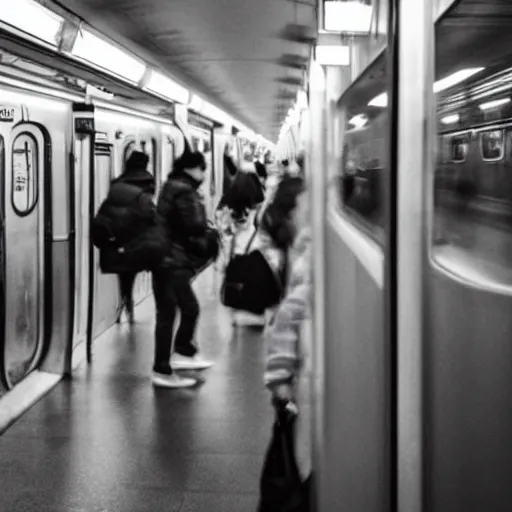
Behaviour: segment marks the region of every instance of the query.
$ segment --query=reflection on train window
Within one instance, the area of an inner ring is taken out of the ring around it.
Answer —
[[[436,47],[443,50],[436,53],[436,83],[443,81],[452,85],[436,92],[437,138],[451,138],[451,158],[445,162],[439,154],[434,171],[434,197],[432,243],[432,257],[440,267],[473,285],[496,291],[512,290],[512,153],[510,149],[512,141],[512,103],[504,95],[504,88],[510,94],[510,80],[512,76],[510,49],[512,34],[509,29],[494,26],[489,19],[463,7],[469,2],[460,2],[450,9],[436,25]],[[491,53],[480,59],[476,56],[484,41]],[[489,39],[490,29],[501,43],[493,45]],[[462,15],[465,21],[462,26],[455,23]],[[456,109],[458,116],[445,116]],[[465,49],[465,58],[461,53],[462,44]],[[450,134],[450,127],[458,132]]]
[[[338,175],[333,183],[336,184],[335,201],[346,215],[365,232],[380,243],[384,243],[384,183],[383,176],[387,159],[389,126],[386,89],[386,54],[377,59],[363,75],[344,93],[339,103],[338,118],[341,135],[340,165]]]
[[[467,156],[469,144],[469,138],[468,134],[461,135],[455,136],[451,139],[451,159],[453,162],[457,162],[461,163],[465,161]]]
[[[481,145],[482,159],[488,161],[494,161],[501,160],[504,155],[504,134],[503,130],[494,130],[490,131],[482,132],[480,136],[481,138]]]
[[[192,151],[200,151],[200,139],[196,137],[192,137]]]
[[[29,214],[36,205],[38,196],[38,151],[37,142],[31,134],[27,133],[20,133],[14,141],[12,151],[12,205],[14,210],[18,215],[23,216]]]

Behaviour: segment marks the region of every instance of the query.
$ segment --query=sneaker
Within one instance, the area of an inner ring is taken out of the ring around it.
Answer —
[[[195,379],[182,377],[175,374],[171,374],[171,375],[153,372],[152,377],[152,382],[155,387],[176,388],[184,388],[196,386],[197,382]]]
[[[178,353],[174,353],[171,358],[171,367],[175,370],[204,370],[212,367],[214,363],[201,358],[197,354],[193,356],[184,356]]]

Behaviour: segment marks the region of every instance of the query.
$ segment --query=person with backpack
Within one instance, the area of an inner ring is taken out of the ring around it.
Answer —
[[[141,257],[149,260],[150,251],[145,247],[139,247],[144,241],[148,232],[156,226],[155,207],[153,201],[153,196],[155,192],[155,177],[146,170],[149,160],[148,154],[138,151],[133,151],[126,163],[124,171],[117,179],[112,181],[107,198],[102,204],[92,224],[92,233],[93,243],[100,248],[100,267],[103,273],[114,273],[118,275],[121,303],[116,323],[120,323],[123,311],[126,310],[130,323],[134,324],[133,293],[133,287],[137,273],[144,269],[149,269],[153,266],[150,261],[141,261]]]
[[[283,296],[283,292],[287,281],[289,254],[297,233],[296,217],[300,205],[299,198],[304,195],[304,181],[297,177],[285,177],[280,182],[271,201],[265,210],[258,228],[252,234],[248,242],[244,240],[242,245],[235,239],[232,243],[230,258],[225,270],[224,282],[221,291],[221,303],[233,309],[233,325],[245,324],[264,326],[267,318],[271,317]]]
[[[280,181],[270,202],[263,212],[256,237],[252,246],[253,250],[259,250],[264,256],[268,264],[277,277],[278,275],[284,287],[287,277],[288,269],[289,253],[297,234],[297,226],[295,220],[295,214],[298,207],[299,199],[303,194],[305,189],[303,178],[286,176]]]
[[[157,205],[157,222],[166,240],[168,262],[153,273],[153,288],[156,306],[155,353],[152,381],[155,386],[170,388],[190,387],[196,384],[196,380],[177,376],[173,370],[205,370],[214,364],[200,357],[193,340],[200,313],[199,304],[191,284],[194,277],[210,262],[218,256],[219,249],[217,231],[209,227],[203,201],[198,190],[205,176],[206,163],[202,152],[193,152],[187,146],[183,155],[175,161],[173,169],[163,187]],[[175,337],[174,352],[171,358],[174,326],[178,307],[181,314],[180,323]]]

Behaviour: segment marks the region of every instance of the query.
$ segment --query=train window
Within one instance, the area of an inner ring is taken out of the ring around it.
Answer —
[[[38,197],[38,148],[36,139],[30,133],[20,133],[13,142],[12,153],[12,193],[11,198],[14,211],[20,216],[28,215],[36,205]]]
[[[438,267],[474,286],[501,293],[508,287],[507,293],[512,293],[512,177],[508,147],[510,131],[502,128],[512,118],[512,102],[503,96],[502,80],[510,78],[510,57],[508,41],[512,42],[512,36],[509,30],[494,27],[487,18],[471,12],[465,2],[459,2],[436,23],[436,47],[443,50],[436,53],[436,112],[453,112],[456,105],[458,115],[448,115],[438,126],[438,137],[451,126],[463,126],[465,132],[451,135],[451,159],[444,163],[442,157],[437,158],[433,176],[433,208],[431,248],[431,257]],[[476,60],[475,56],[483,44],[486,49],[492,49],[492,64]],[[489,36],[491,28],[501,40],[499,45],[493,45]],[[454,24],[462,15],[471,28],[470,34],[465,26]],[[461,61],[462,41],[465,49],[465,54],[473,57]]]
[[[504,130],[493,130],[480,133],[481,151],[483,161],[494,161],[501,160],[504,155]]]
[[[196,137],[192,137],[192,151],[200,151],[200,139]]]
[[[451,142],[451,160],[454,162],[461,163],[465,161],[467,156],[469,145],[469,136],[466,134],[452,137]]]
[[[337,174],[331,182],[334,185],[330,197],[340,210],[364,232],[380,243],[384,242],[384,175],[386,171],[389,125],[386,89],[386,60],[385,55],[375,61],[360,78],[353,83],[340,99],[337,115],[338,130],[340,134],[340,166]]]

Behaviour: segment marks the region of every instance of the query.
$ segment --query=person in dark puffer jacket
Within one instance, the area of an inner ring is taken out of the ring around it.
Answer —
[[[204,179],[204,172],[206,168],[204,156],[199,152],[192,152],[186,149],[184,154],[176,160],[173,169],[162,189],[157,206],[157,221],[163,230],[168,241],[169,264],[153,273],[153,288],[156,306],[155,355],[153,370],[153,385],[170,388],[190,387],[196,384],[196,380],[180,377],[173,373],[173,369],[186,370],[205,370],[213,364],[200,358],[193,343],[193,339],[199,316],[199,304],[190,282],[210,255],[209,229],[204,205],[198,189]],[[181,314],[180,323],[175,339],[174,353],[171,357],[174,324],[178,307]]]
[[[144,152],[134,151],[126,162],[124,172],[116,179],[112,181],[107,199],[102,207],[102,214],[108,218],[116,218],[118,225],[122,227],[121,232],[116,233],[120,243],[124,243],[135,238],[155,224],[155,208],[151,198],[155,192],[155,180],[152,174],[146,170],[149,160],[148,156]],[[126,310],[130,323],[134,323],[133,298],[133,287],[137,273],[131,269],[118,267],[119,263],[113,261],[114,255],[110,249],[106,248],[100,252],[100,263],[103,268],[107,268],[113,264],[118,275],[119,286],[121,298],[121,304],[116,323],[120,323],[123,310]]]

